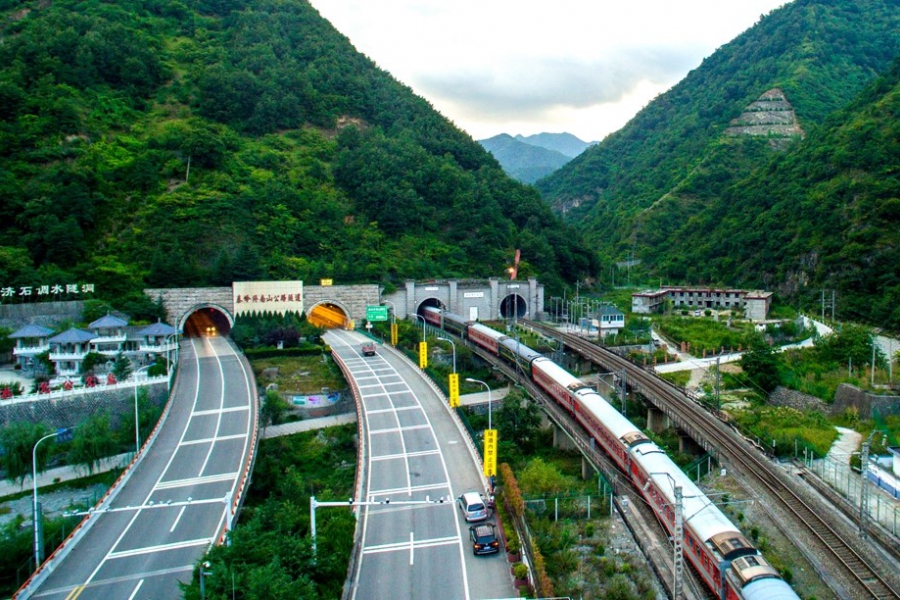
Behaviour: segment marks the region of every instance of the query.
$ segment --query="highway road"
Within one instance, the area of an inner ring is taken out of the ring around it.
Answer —
[[[79,598],[130,599],[182,597],[177,581],[190,581],[194,564],[223,533],[228,524],[231,501],[238,488],[251,447],[256,420],[254,380],[248,366],[227,337],[188,338],[182,344],[179,371],[170,412],[158,436],[108,506],[112,511],[92,515],[93,523],[61,559],[43,567],[48,574],[37,589],[20,597],[74,599]]]
[[[366,498],[378,502],[390,499],[392,503],[361,507],[358,558],[352,583],[351,598],[438,599],[503,598],[516,596],[503,551],[494,555],[474,556],[468,537],[468,528],[456,504],[455,498],[466,491],[484,492],[484,480],[462,433],[441,398],[427,383],[419,371],[386,346],[379,346],[375,356],[363,357],[359,345],[365,338],[359,333],[333,330],[325,338],[346,365],[360,392],[365,443],[362,487]],[[427,499],[432,502],[420,504],[402,504],[398,502],[423,501]],[[434,503],[439,497],[449,501]]]

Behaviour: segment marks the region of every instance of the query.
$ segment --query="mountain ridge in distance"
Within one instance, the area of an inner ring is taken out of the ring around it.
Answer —
[[[503,133],[477,142],[493,155],[507,174],[522,183],[533,183],[555,171],[564,165],[590,145],[569,133],[543,133],[526,136]]]

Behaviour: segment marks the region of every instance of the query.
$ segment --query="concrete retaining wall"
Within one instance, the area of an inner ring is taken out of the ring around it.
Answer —
[[[61,397],[43,398],[35,400],[15,402],[0,407],[0,428],[16,422],[42,423],[50,429],[75,426],[99,411],[106,410],[110,413],[113,427],[117,424],[119,415],[134,413],[134,388],[130,386],[118,388],[88,392],[72,392]],[[164,381],[143,386],[147,388],[150,401],[159,406],[164,404],[168,396],[167,385]]]

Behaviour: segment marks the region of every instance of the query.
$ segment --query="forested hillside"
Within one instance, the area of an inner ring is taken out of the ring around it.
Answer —
[[[405,278],[501,276],[517,248],[522,248],[521,275],[536,275],[552,286],[594,271],[594,259],[572,232],[561,226],[534,190],[508,179],[491,156],[408,89],[377,68],[303,0],[205,0],[30,1],[0,0],[0,282],[12,286],[71,279],[93,281],[101,297],[130,295],[144,286],[221,285],[233,280],[334,278],[336,282],[379,281],[389,286]]]
[[[649,243],[647,256],[665,272],[677,278],[711,281],[731,272],[747,281],[757,281],[800,300],[816,301],[822,288],[839,290],[838,309],[845,319],[859,319],[896,330],[900,329],[900,59],[885,76],[866,89],[850,106],[834,115],[787,154],[764,160],[749,176],[709,197],[702,210],[690,217],[672,206],[648,212],[641,228],[650,240],[651,232],[670,231]],[[758,139],[732,143],[712,153],[712,161],[742,152],[749,156],[751,145],[758,155],[764,146]],[[705,188],[716,188],[702,176],[686,180],[675,195],[681,198],[701,197]]]
[[[896,262],[883,262],[892,247],[887,229],[891,192],[883,187],[869,197],[874,206],[862,208],[848,188],[861,183],[851,165],[866,165],[867,173],[896,174],[898,155],[889,135],[890,117],[877,118],[871,102],[890,115],[888,95],[875,102],[872,89],[848,111],[829,120],[829,115],[844,108],[900,55],[900,4],[886,0],[796,0],[765,17],[751,29],[718,50],[674,88],[653,101],[625,127],[537,184],[548,201],[584,232],[609,259],[640,258],[648,272],[678,282],[772,287],[799,303],[823,287],[838,289],[850,317],[882,321],[887,318],[880,294],[896,281]],[[730,123],[765,92],[778,88],[794,108],[800,127],[809,135],[777,144],[765,137],[725,135]],[[771,207],[792,207],[776,217]],[[892,324],[900,326],[895,312]]]

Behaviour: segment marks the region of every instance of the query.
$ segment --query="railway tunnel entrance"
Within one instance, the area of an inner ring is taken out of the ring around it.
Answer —
[[[515,318],[520,319],[524,317],[528,314],[528,307],[526,299],[515,293],[507,295],[501,302],[500,307],[500,314],[502,318],[509,319]]]
[[[229,336],[233,324],[231,316],[225,310],[215,306],[208,305],[194,308],[189,311],[182,325],[183,334],[187,337],[202,337]]]
[[[442,310],[446,310],[444,304],[439,300],[435,298],[427,298],[420,303],[416,311],[417,315],[424,316],[424,309],[427,307],[434,308]]]

